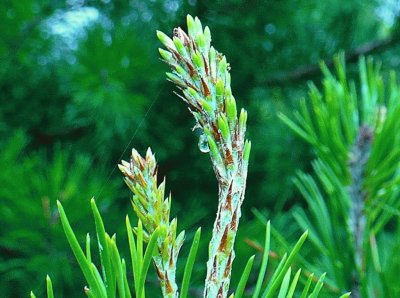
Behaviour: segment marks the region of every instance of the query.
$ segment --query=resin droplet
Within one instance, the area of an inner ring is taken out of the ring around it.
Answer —
[[[198,144],[199,148],[202,153],[208,153],[210,150],[208,145],[208,141],[206,136],[205,134],[201,134],[199,138],[199,140]]]

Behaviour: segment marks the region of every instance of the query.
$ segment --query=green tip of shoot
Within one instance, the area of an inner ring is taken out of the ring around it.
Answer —
[[[92,209],[97,209],[96,202],[95,204],[95,199],[93,198],[91,198],[90,202]]]
[[[301,237],[302,238],[304,238],[304,241],[308,236],[309,233],[308,228],[303,234]]]
[[[175,46],[172,40],[166,34],[161,31],[157,30],[156,33],[157,36],[161,43],[165,45],[164,46],[170,49],[175,49]]]
[[[57,201],[57,206],[59,210],[63,208],[61,203],[58,199]]]
[[[192,16],[191,15],[187,15],[187,23],[188,31],[189,35],[192,35],[193,37],[193,33],[195,32],[195,22]]]
[[[54,298],[53,288],[52,284],[51,279],[48,274],[46,277],[47,293],[47,297],[50,298]]]
[[[160,55],[164,60],[168,62],[169,61],[172,59],[172,54],[169,52],[163,49],[159,48],[158,50],[159,50]]]
[[[247,162],[248,162],[250,154],[251,148],[251,141],[248,141],[248,139],[245,143],[243,153],[243,160]]]

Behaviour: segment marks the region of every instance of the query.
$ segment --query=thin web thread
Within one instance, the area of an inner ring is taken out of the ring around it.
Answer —
[[[116,169],[119,162],[123,157],[133,141],[139,130],[148,116],[152,108],[159,98],[162,91],[163,91],[165,84],[163,86],[158,93],[151,103],[145,114],[141,120],[133,134],[128,143],[119,157],[117,162],[114,166],[113,168],[110,172],[106,180],[103,184],[98,193],[95,197],[97,199],[99,198],[106,185],[107,185]]]

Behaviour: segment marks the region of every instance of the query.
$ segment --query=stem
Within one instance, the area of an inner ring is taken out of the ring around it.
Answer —
[[[364,210],[367,193],[363,190],[365,175],[365,167],[369,159],[371,148],[371,144],[373,140],[373,130],[364,124],[360,128],[356,143],[351,150],[351,156],[349,161],[349,165],[352,181],[352,183],[349,187],[349,192],[351,200],[350,219],[350,226],[354,239],[354,259],[357,270],[353,274],[352,297],[357,298],[361,297],[360,288],[362,279],[365,273],[364,255],[363,248],[365,232],[366,220],[365,210]]]
[[[232,263],[235,257],[234,248],[235,239],[241,213],[240,208],[244,198],[246,178],[247,176],[247,165],[242,167],[238,167],[237,171],[228,179],[227,184],[224,180],[219,183],[219,201],[217,215],[213,229],[212,238],[209,244],[209,258],[207,264],[207,274],[204,295],[204,297],[227,297],[231,274]]]
[[[219,187],[219,195],[217,216],[214,225],[212,237],[209,246],[209,258],[207,264],[207,275],[205,283],[204,298],[227,297],[230,280],[232,263],[235,256],[233,248],[239,221],[241,214],[240,208],[244,198],[247,170],[251,143],[245,140],[247,113],[243,108],[238,118],[236,102],[231,89],[230,67],[225,56],[215,50],[211,45],[211,34],[208,27],[203,28],[199,19],[187,16],[188,34],[180,28],[175,28],[173,40],[161,32],[157,32],[158,37],[168,50],[160,49],[160,54],[165,62],[170,65],[173,73],[167,73],[168,79],[177,85],[184,95],[178,95],[187,104],[196,121],[196,128],[202,129],[203,134],[200,138],[199,147],[202,153],[209,152]]]
[[[176,298],[179,296],[178,287],[175,280],[176,272],[176,267],[178,255],[184,240],[184,231],[177,235],[177,219],[170,220],[170,216],[171,196],[164,198],[165,190],[165,179],[160,185],[157,180],[157,163],[154,155],[149,148],[144,158],[133,148],[130,162],[121,161],[119,168],[125,177],[124,180],[133,193],[132,205],[136,214],[143,223],[149,239],[156,229],[161,230],[157,240],[157,253],[153,257],[153,262],[161,287],[164,298]]]

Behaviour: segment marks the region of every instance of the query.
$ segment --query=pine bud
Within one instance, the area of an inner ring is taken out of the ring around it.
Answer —
[[[159,52],[161,56],[166,62],[171,63],[173,62],[173,58],[171,53],[167,51],[160,48],[159,47]]]
[[[204,62],[202,56],[200,52],[196,51],[197,52],[193,53],[192,58],[193,61],[196,66],[201,69],[204,67]]]
[[[247,115],[247,111],[246,111],[242,108],[240,113],[239,120],[239,133],[241,137],[243,137],[245,133],[246,129]]]
[[[243,154],[243,160],[246,162],[248,162],[250,154],[251,148],[251,141],[246,140],[244,147]]]
[[[183,56],[183,57],[187,57],[187,52],[183,43],[182,40],[176,37],[174,37],[173,40],[173,42],[179,54]]]
[[[156,34],[160,41],[169,49],[171,49],[176,50],[175,46],[172,40],[167,35],[162,32],[157,30]]]
[[[200,99],[200,103],[204,109],[211,118],[213,118],[214,114],[214,112],[212,107],[206,100],[202,99]]]
[[[237,111],[235,98],[231,95],[232,96],[226,97],[226,111],[229,124],[231,128],[235,126],[237,115]]]
[[[218,123],[218,128],[220,129],[222,136],[226,142],[227,141],[230,140],[230,132],[226,117],[224,114],[220,114],[218,117],[217,121]]]
[[[194,20],[192,16],[191,15],[187,15],[187,23],[188,31],[189,35],[194,36],[195,36],[196,30],[196,25]]]

